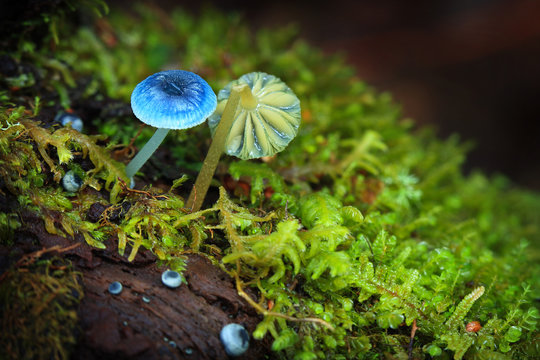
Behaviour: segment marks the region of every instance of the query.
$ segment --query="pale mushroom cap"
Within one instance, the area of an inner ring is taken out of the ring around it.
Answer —
[[[131,97],[131,106],[136,117],[145,123],[157,128],[176,129],[186,129],[198,125],[203,122],[214,112],[217,103],[215,94],[206,81],[196,74],[182,70],[168,70],[151,75],[136,86]]]
[[[244,160],[272,155],[283,150],[296,135],[301,121],[300,101],[288,86],[278,78],[272,75],[261,72],[254,72],[245,75],[230,83],[218,93],[218,104],[216,110],[208,120],[209,125],[213,136],[221,117],[233,86],[245,84],[249,86],[257,104],[253,107],[244,107],[241,101],[225,145],[225,153],[238,157]]]

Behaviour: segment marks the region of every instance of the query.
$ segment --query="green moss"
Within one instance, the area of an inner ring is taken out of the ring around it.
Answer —
[[[149,187],[137,192],[125,187],[122,164],[111,159],[110,146],[105,148],[102,135],[83,135],[68,129],[42,129],[33,119],[41,113],[38,105],[6,89],[8,101],[25,106],[3,106],[0,140],[2,191],[17,198],[21,209],[39,212],[49,232],[75,237],[80,233],[91,246],[102,247],[105,239],[117,240],[120,253],[132,260],[141,246],[153,251],[157,258],[180,271],[184,266],[182,252],[195,250],[210,257],[233,277],[239,291],[264,317],[253,335],[257,339],[271,335],[277,357],[303,359],[328,358],[379,358],[383,352],[398,357],[408,357],[411,328],[418,325],[411,350],[414,357],[469,358],[532,358],[538,355],[538,341],[539,253],[540,195],[516,188],[502,177],[488,178],[480,172],[465,176],[461,168],[468,146],[455,137],[440,141],[430,129],[415,129],[411,121],[401,119],[399,108],[388,94],[379,94],[354,76],[354,72],[337,57],[327,57],[296,38],[294,28],[251,32],[238,17],[207,10],[197,19],[180,10],[168,15],[137,6],[135,16],[113,11],[100,31],[84,27],[63,38],[54,53],[46,48],[33,49],[35,63],[61,92],[54,100],[69,105],[74,83],[85,100],[111,98],[127,101],[135,84],[150,73],[173,64],[198,72],[217,90],[244,73],[256,70],[278,75],[296,92],[302,103],[303,122],[298,135],[286,150],[262,163],[223,159],[223,171],[249,184],[249,197],[234,195],[221,188],[218,202],[205,210],[192,214],[183,209],[184,175],[199,167],[207,148],[208,130],[204,125],[169,136],[167,147],[175,158],[179,179],[169,191]],[[133,117],[96,118],[90,119],[100,134],[111,134],[113,141],[125,145],[137,132]],[[88,158],[94,167],[84,173],[84,187],[100,190],[105,198],[89,190],[69,195],[57,184],[65,169],[78,166],[75,154]],[[97,202],[109,206],[97,224],[85,220],[90,206]],[[17,228],[16,211],[1,219],[4,227]],[[465,323],[478,320],[484,328],[477,332],[466,332]],[[249,299],[243,289],[248,286],[258,290],[258,300]],[[123,214],[113,221],[112,213]]]
[[[2,349],[2,359],[69,359],[72,350],[77,340],[77,307],[83,295],[79,277],[68,261],[59,258],[39,259],[40,255],[35,258],[29,257],[4,273],[0,279],[0,320],[3,332],[0,338],[0,345]]]

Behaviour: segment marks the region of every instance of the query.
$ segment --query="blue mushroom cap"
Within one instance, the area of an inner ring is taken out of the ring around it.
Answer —
[[[168,70],[151,75],[136,86],[131,97],[131,105],[135,116],[145,123],[158,128],[177,129],[186,129],[200,124],[215,111],[217,103],[216,95],[206,81],[196,74],[182,70]]]

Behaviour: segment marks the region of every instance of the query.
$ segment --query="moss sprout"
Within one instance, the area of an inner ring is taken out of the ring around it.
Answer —
[[[40,259],[38,254],[37,258],[27,257],[25,262],[6,271],[0,278],[0,316],[3,332],[0,342],[2,349],[2,357],[13,359],[68,359],[76,343],[77,313],[77,307],[83,296],[83,291],[78,274],[74,271],[70,263],[63,259],[58,258]]]

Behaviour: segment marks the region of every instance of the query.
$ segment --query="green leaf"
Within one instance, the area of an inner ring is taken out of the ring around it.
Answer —
[[[461,301],[456,308],[451,317],[447,320],[446,324],[449,328],[453,330],[457,328],[463,320],[467,314],[478,298],[479,298],[484,294],[485,288],[482,286],[476,288]]]
[[[351,269],[350,259],[347,253],[343,252],[321,252],[318,256],[313,258],[309,263],[306,269],[307,274],[314,280],[318,279],[327,269],[331,277],[341,276],[348,273]]]
[[[429,345],[426,349],[425,351],[431,356],[434,357],[440,356],[442,353],[442,349],[439,347],[435,345]]]
[[[499,343],[499,348],[501,352],[506,353],[510,351],[511,349],[511,347],[508,341],[507,341],[504,340]]]
[[[298,351],[294,357],[294,360],[314,360],[318,358],[317,354],[313,353],[315,352],[307,351]]]
[[[251,161],[239,161],[232,163],[229,167],[229,171],[234,179],[238,180],[243,176],[249,177],[251,179],[250,194],[251,203],[255,204],[262,196],[265,186],[269,186],[277,193],[284,193],[284,182],[281,176],[276,173],[264,163],[258,163]]]
[[[522,332],[521,328],[515,326],[511,326],[508,330],[504,336],[504,339],[510,343],[519,341],[519,340],[521,336]]]
[[[342,226],[329,226],[317,225],[310,230],[302,232],[299,234],[304,243],[309,245],[309,251],[306,257],[308,259],[318,255],[320,252],[329,251],[333,251],[341,244],[351,238],[349,229]]]
[[[460,334],[454,332],[448,333],[441,336],[441,340],[447,342],[447,348],[454,351],[454,360],[458,360],[462,359],[464,355],[473,343],[473,339],[469,335],[465,334]]]
[[[388,328],[397,329],[401,323],[403,323],[404,319],[405,319],[403,315],[399,313],[393,312],[386,312],[388,313],[383,313],[377,316],[377,323],[379,327],[386,329]]]
[[[341,208],[341,214],[344,221],[347,225],[360,224],[364,221],[364,217],[361,212],[361,211],[356,208],[352,206],[345,206]]]
[[[362,358],[361,355],[367,353],[372,347],[370,340],[368,336],[361,336],[357,337],[351,337],[348,339],[348,343],[350,347],[351,351],[350,358],[354,357],[352,356],[357,356],[358,358]]]
[[[302,222],[308,229],[318,225],[330,226],[339,225],[344,221],[341,214],[341,205],[339,201],[328,194],[320,192],[318,192],[302,198],[299,205],[299,217],[301,218]]]
[[[373,250],[374,258],[378,261],[382,261],[391,253],[395,246],[397,241],[395,236],[389,236],[385,230],[381,230],[377,236],[372,246]]]
[[[298,335],[294,330],[290,329],[285,329],[279,333],[279,335],[274,341],[272,344],[272,350],[275,351],[279,351],[292,346],[297,343],[299,339]]]
[[[185,175],[181,175],[183,176],[179,178],[174,180],[172,185],[168,192],[171,192],[176,188],[182,186],[189,178],[188,176],[184,174]]]

